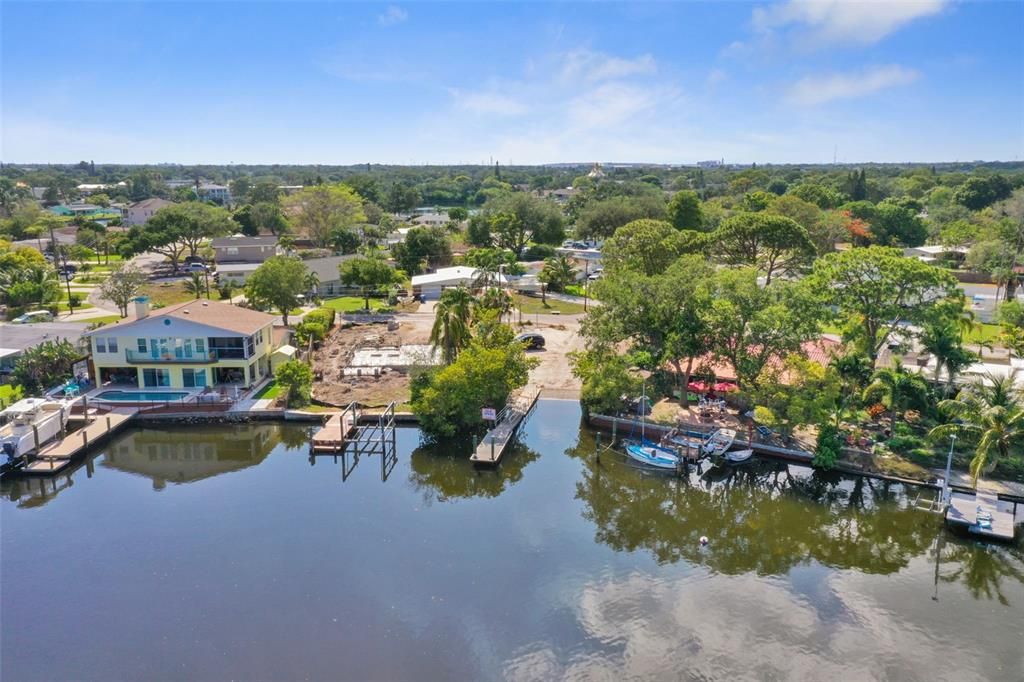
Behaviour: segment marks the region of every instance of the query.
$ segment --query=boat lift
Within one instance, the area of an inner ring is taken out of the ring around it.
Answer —
[[[343,482],[347,480],[358,464],[361,456],[379,455],[381,463],[381,481],[386,482],[397,462],[395,402],[392,402],[376,417],[362,415],[357,404],[353,402],[332,419],[342,425],[343,432],[340,438],[331,438],[330,447],[324,447],[322,438],[318,441],[317,436],[332,426],[332,420],[311,439],[309,458],[310,464],[314,465],[317,457],[330,456],[337,463],[340,458]]]

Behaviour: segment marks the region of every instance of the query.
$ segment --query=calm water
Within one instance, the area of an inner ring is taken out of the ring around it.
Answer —
[[[2,512],[2,679],[60,679],[597,679],[1024,680],[1024,550],[1020,547],[988,547],[948,536],[934,516],[907,508],[916,491],[872,480],[814,476],[806,469],[769,464],[682,481],[640,471],[612,455],[595,462],[591,434],[578,428],[579,408],[574,402],[543,401],[525,429],[522,447],[495,473],[474,473],[463,452],[422,450],[415,429],[399,431],[397,464],[387,473],[378,457],[308,462],[305,427],[266,425],[138,430],[124,435],[68,480],[5,484]]]

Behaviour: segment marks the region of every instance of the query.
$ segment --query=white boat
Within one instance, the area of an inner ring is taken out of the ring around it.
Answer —
[[[680,461],[678,455],[672,450],[647,441],[627,443],[625,447],[626,452],[632,459],[646,465],[664,469],[676,469]]]
[[[705,455],[713,457],[719,456],[724,454],[732,444],[736,436],[735,430],[726,428],[721,428],[713,432],[703,446],[703,451]]]
[[[744,449],[740,450],[725,452],[724,457],[727,462],[733,464],[738,464],[750,460],[754,453],[753,449]]]
[[[12,460],[33,452],[59,435],[65,428],[70,410],[70,403],[42,398],[27,398],[19,401],[0,412],[0,452]]]

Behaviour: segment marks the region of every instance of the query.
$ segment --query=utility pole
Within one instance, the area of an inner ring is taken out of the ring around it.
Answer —
[[[947,459],[942,494],[942,502],[944,508],[947,503],[948,505],[949,489],[949,481],[951,474],[951,463],[957,435],[955,433],[951,435],[951,444]]]

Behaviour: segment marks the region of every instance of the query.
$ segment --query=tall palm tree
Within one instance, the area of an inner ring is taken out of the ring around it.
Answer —
[[[573,267],[572,263],[565,254],[562,254],[546,259],[545,264],[539,276],[540,280],[548,284],[549,289],[557,292],[564,291],[565,287],[575,281],[577,269]]]
[[[310,269],[304,277],[303,284],[308,294],[310,294],[312,299],[319,299],[318,290],[320,283],[319,275]]]
[[[472,314],[473,297],[467,288],[461,287],[449,289],[443,291],[435,309],[435,319],[430,336],[430,340],[434,347],[441,349],[443,362],[448,365],[457,357],[458,353],[468,345],[471,339],[470,322]]]
[[[1016,386],[1016,371],[1009,375],[1001,377],[990,375],[964,388],[955,399],[941,401],[939,408],[956,421],[935,427],[929,434],[934,438],[943,438],[955,434],[961,434],[976,444],[975,453],[970,465],[970,472],[975,485],[981,474],[991,472],[999,461],[1009,455],[1011,443],[1024,443],[1024,397]]]
[[[946,391],[952,385],[957,374],[978,359],[977,355],[963,348],[961,341],[964,333],[953,324],[937,322],[926,324],[919,338],[922,348],[935,358],[936,364],[933,379],[935,383],[939,383],[942,371],[946,370],[947,376]]]
[[[869,400],[878,399],[890,412],[890,433],[894,428],[896,414],[911,408],[923,409],[927,405],[928,393],[928,384],[920,374],[907,371],[898,360],[892,368],[883,368],[876,371],[871,382],[864,391],[864,399]]]
[[[510,312],[512,307],[512,300],[510,295],[505,291],[499,288],[492,287],[485,290],[474,303],[475,308],[491,310],[495,310],[498,314],[498,321],[500,322],[504,316]]]

